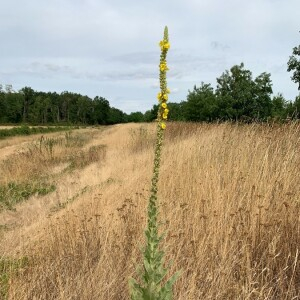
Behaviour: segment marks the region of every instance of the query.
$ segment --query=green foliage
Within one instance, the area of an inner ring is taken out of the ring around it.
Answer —
[[[300,90],[300,45],[298,46],[293,48],[292,57],[291,55],[287,64],[288,66],[287,71],[290,72],[291,72],[292,70],[293,74],[291,78],[297,85],[298,83],[298,90]]]
[[[108,117],[107,124],[113,124],[124,123],[126,121],[126,117],[124,113],[120,110],[116,108],[112,107],[109,111],[109,115]]]
[[[22,269],[26,268],[28,265],[29,261],[27,257],[23,257],[18,259],[12,258],[7,258],[4,257],[0,258],[0,299],[4,300],[8,298],[9,282],[10,278],[14,275],[20,273]]]
[[[61,127],[56,126],[54,127],[30,127],[26,125],[22,125],[22,126],[15,127],[10,129],[0,129],[0,139],[2,139],[13,136],[30,135],[32,134],[45,133],[55,132],[62,131],[70,130],[70,127],[63,126]]]
[[[288,103],[281,93],[278,94],[272,98],[272,103],[271,116],[276,120],[286,119],[288,115],[287,109],[288,105]]]
[[[300,96],[296,97],[296,98],[292,106],[293,115],[291,115],[295,118],[300,118]]]
[[[170,110],[168,118],[171,121],[184,121],[186,120],[185,111],[184,111],[186,106],[186,102],[183,101],[179,103],[169,102],[168,105],[169,110]]]
[[[130,122],[134,122],[136,123],[145,121],[144,120],[144,114],[140,112],[134,112],[130,113],[127,117],[127,121]]]
[[[144,121],[147,122],[151,122],[155,120],[157,118],[159,106],[156,104],[154,105],[153,105],[152,109],[145,112],[144,117]]]
[[[93,100],[85,95],[65,91],[60,94],[53,92],[43,92],[35,91],[29,87],[24,87],[18,92],[6,92],[0,91],[0,123],[14,123],[43,124],[102,124],[102,125],[110,123],[112,124],[126,122],[125,114],[119,110],[110,107],[109,101],[102,97],[96,96]]]
[[[242,62],[241,65],[234,66],[228,71],[222,74],[217,80],[217,86],[216,91],[218,107],[218,110],[220,114],[220,119],[225,119],[242,120],[245,118],[252,120],[265,120],[270,115],[272,103],[271,105],[272,82],[271,84],[270,74],[263,73],[253,80],[251,71],[244,69],[244,65]]]
[[[195,85],[193,91],[189,91],[189,93],[187,97],[187,101],[185,105],[184,113],[185,115],[185,119],[189,121],[211,121],[216,119],[218,107],[217,108],[216,97],[213,90],[210,84],[204,84],[203,81],[198,89]]]
[[[5,209],[12,210],[16,204],[23,201],[27,199],[32,195],[36,194],[42,196],[47,194],[55,190],[55,185],[42,182],[19,183],[11,182],[6,185],[0,187],[0,211]]]
[[[244,68],[244,64],[242,63],[239,65],[233,66],[230,71],[226,70],[217,80],[217,86],[215,92],[210,84],[201,83],[200,87],[194,86],[194,89],[188,93],[186,102],[181,102],[181,113],[183,112],[183,120],[192,121],[204,121],[209,122],[218,120],[219,121],[229,120],[240,121],[245,121],[249,122],[259,120],[259,121],[266,120],[272,116],[272,109],[273,109],[271,96],[272,92],[272,86],[271,75],[267,73],[262,73],[253,80],[251,71]],[[181,116],[179,115],[176,120],[180,120]]]

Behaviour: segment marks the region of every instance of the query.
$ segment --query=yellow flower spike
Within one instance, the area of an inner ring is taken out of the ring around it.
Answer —
[[[147,226],[145,231],[146,245],[143,251],[143,264],[140,270],[143,270],[138,280],[130,279],[130,291],[131,295],[130,299],[136,300],[145,298],[142,296],[147,295],[147,299],[161,299],[160,295],[164,295],[163,299],[172,299],[172,285],[179,276],[178,272],[171,276],[167,283],[164,286],[159,279],[163,278],[168,268],[165,270],[164,263],[164,253],[160,248],[161,236],[164,236],[164,233],[159,233],[160,225],[159,216],[159,211],[160,205],[158,199],[158,192],[159,174],[162,150],[163,143],[166,126],[167,115],[168,113],[166,102],[168,98],[167,85],[167,76],[166,72],[168,69],[166,60],[167,52],[170,47],[168,35],[168,28],[165,27],[163,39],[159,44],[161,51],[159,67],[160,73],[159,71],[160,92],[157,97],[160,101],[159,104],[160,104],[157,115],[157,126],[155,148],[153,175],[152,174],[150,193],[147,212]]]

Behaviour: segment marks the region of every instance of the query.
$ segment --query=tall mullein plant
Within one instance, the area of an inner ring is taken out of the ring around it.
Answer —
[[[164,132],[169,111],[167,105],[168,95],[170,92],[167,86],[166,74],[168,70],[166,58],[170,46],[168,38],[168,29],[165,27],[163,40],[159,43],[161,50],[159,69],[160,91],[157,96],[159,103],[159,107],[157,119],[157,130],[155,152],[153,175],[151,183],[151,192],[149,200],[147,215],[148,216],[147,225],[145,232],[146,240],[146,244],[143,250],[143,266],[138,270],[139,276],[139,282],[133,279],[130,280],[130,284],[131,300],[164,300],[168,300],[172,299],[172,287],[178,276],[178,273],[174,274],[170,279],[164,281],[164,279],[169,269],[164,267],[164,255],[165,255],[160,246],[160,242],[164,237],[164,233],[159,234],[158,212],[159,206],[157,197],[158,189],[159,172]]]

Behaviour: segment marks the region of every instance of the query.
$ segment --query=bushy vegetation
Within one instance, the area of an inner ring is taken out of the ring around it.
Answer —
[[[13,182],[9,182],[7,185],[3,186],[0,185],[0,212],[4,209],[8,209],[12,210],[16,204],[27,199],[32,195],[36,194],[42,196],[47,194],[55,190],[55,185],[43,182],[34,182],[30,182],[20,183]]]
[[[288,120],[300,118],[299,112],[300,106],[300,96],[296,98],[294,102],[286,100],[282,94],[273,95],[272,87],[271,74],[267,73],[262,73],[254,79],[250,70],[245,69],[244,64],[231,67],[230,71],[225,71],[217,80],[217,85],[215,90],[211,85],[203,82],[198,86],[195,85],[193,89],[188,92],[187,99],[179,103],[169,103],[170,111],[170,120],[177,121],[209,122],[218,121],[240,121],[244,122],[279,121],[283,122]],[[144,116],[144,121],[151,121],[155,119],[155,114],[159,106],[155,105],[151,110],[146,112]]]
[[[30,87],[25,87],[17,92],[7,91],[5,92],[0,90],[0,123],[16,123],[43,124],[110,124],[121,123],[125,121],[125,114],[118,109],[111,107],[108,100],[102,97],[97,96],[93,99],[77,93],[65,92],[58,94],[55,92],[47,92],[35,91]]]
[[[13,136],[28,135],[42,133],[48,133],[62,131],[70,130],[75,127],[57,126],[49,127],[30,127],[26,125],[23,125],[19,127],[15,127],[8,129],[0,129],[0,139],[1,139]]]

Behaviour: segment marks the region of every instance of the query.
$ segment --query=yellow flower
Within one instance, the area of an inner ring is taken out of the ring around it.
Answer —
[[[157,99],[160,100],[161,100],[162,97],[162,93],[160,91],[157,96]]]
[[[167,104],[166,103],[162,103],[161,105],[165,110],[167,108]]]
[[[160,71],[163,71],[161,72],[169,70],[168,66],[167,66],[166,62],[162,62],[159,66],[160,67]]]
[[[159,45],[162,51],[164,50],[168,50],[170,47],[170,43],[166,41],[163,40],[159,42]]]
[[[170,89],[168,87],[166,91],[169,95],[170,92]]]
[[[164,113],[168,114],[169,111],[170,110],[166,108],[164,111]]]
[[[163,121],[160,125],[162,129],[165,129],[166,127],[166,125]]]
[[[167,94],[163,94],[162,96],[163,100],[167,101],[168,99],[168,95]]]
[[[170,48],[170,44],[167,42],[165,42],[163,46],[164,51],[165,50],[168,50]]]
[[[164,120],[165,119],[166,121],[167,117],[167,114],[164,113],[162,116]]]

